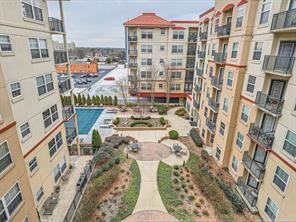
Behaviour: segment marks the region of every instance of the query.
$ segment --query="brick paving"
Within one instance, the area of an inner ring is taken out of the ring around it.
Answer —
[[[134,214],[122,221],[125,222],[157,222],[177,222],[178,220],[172,216],[167,213],[155,210],[148,210],[144,211],[141,211]]]

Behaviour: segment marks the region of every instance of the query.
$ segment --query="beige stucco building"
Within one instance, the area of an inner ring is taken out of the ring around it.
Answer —
[[[218,166],[228,168],[231,175],[237,183],[237,189],[252,212],[258,212],[264,220],[281,221],[296,221],[295,204],[296,199],[295,188],[296,179],[295,175],[296,165],[295,161],[296,153],[296,108],[295,85],[296,71],[295,67],[296,41],[296,0],[290,0],[216,0],[213,8],[200,15],[196,65],[194,79],[194,88],[191,100],[187,99],[187,108],[195,122],[196,121],[205,145],[212,148],[212,154]]]
[[[69,147],[77,141],[77,127],[75,117],[75,111],[73,106],[62,106],[59,94],[71,94],[71,81],[69,75],[58,80],[55,70],[55,64],[68,64],[67,46],[64,51],[53,51],[52,42],[52,34],[62,35],[65,43],[66,37],[63,19],[62,0],[56,2],[60,5],[61,19],[56,19],[48,16],[47,1],[37,0],[11,0],[9,1],[1,1],[0,6],[0,73],[1,79],[0,112],[4,117],[9,116],[8,122],[15,122],[15,129],[18,135],[14,138],[16,144],[20,144],[22,155],[30,184],[30,188],[23,188],[32,191],[36,208],[40,211],[45,200],[52,194],[62,175],[69,166]]]
[[[168,21],[158,16],[154,13],[143,13],[143,14],[124,23],[125,29],[125,39],[130,88],[130,94],[142,97],[154,98],[155,102],[162,103],[168,102],[176,103],[184,101],[187,95],[191,94],[192,88],[195,61],[198,21]]]

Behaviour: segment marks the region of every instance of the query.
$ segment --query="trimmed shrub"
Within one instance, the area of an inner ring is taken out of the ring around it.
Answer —
[[[118,100],[117,96],[114,96],[113,103],[114,106],[117,106],[118,104]]]
[[[118,165],[120,163],[120,159],[121,158],[117,157],[114,159],[114,163]]]
[[[132,115],[131,118],[131,119],[136,120],[147,120],[151,119],[151,116],[141,117],[136,117]]]
[[[178,139],[179,134],[178,133],[176,130],[173,130],[169,131],[169,138],[172,139]]]
[[[112,123],[115,125],[118,125],[120,121],[119,117],[116,117],[113,121]]]
[[[190,131],[190,135],[192,139],[196,145],[196,146],[201,147],[203,146],[203,143],[201,138],[196,129],[192,128]]]
[[[158,111],[160,115],[168,114],[167,113],[168,107],[164,105],[159,105],[158,107]]]
[[[164,117],[160,117],[159,121],[160,119],[160,124],[163,125],[167,124],[166,123],[166,119],[165,121]]]
[[[130,125],[130,127],[135,127],[137,125],[145,125],[149,127],[152,127],[152,124],[150,122],[138,121],[134,121],[136,122],[132,122]]]
[[[109,164],[110,163],[105,163],[107,164],[102,165],[102,168],[104,172],[109,170],[111,168]]]
[[[180,108],[176,110],[175,113],[176,115],[181,116],[185,116],[185,115],[187,111],[186,112],[185,108]]]

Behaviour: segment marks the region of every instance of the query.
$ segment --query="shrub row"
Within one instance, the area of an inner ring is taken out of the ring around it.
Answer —
[[[136,117],[132,115],[131,118],[131,119],[136,120],[147,120],[151,119],[151,116],[141,117]]]
[[[102,175],[102,173],[107,171],[113,167],[114,165],[118,165],[120,162],[120,158],[118,157],[116,157],[114,158],[108,162],[102,165],[103,166],[99,168],[94,171],[91,177],[92,181],[93,180],[97,178]]]
[[[114,96],[113,98],[110,96],[102,96],[104,95],[98,96],[98,95],[90,97],[88,94],[87,96],[78,94],[78,96],[74,95],[74,101],[75,105],[83,106],[85,105],[89,106],[93,105],[97,105],[97,106],[102,104],[105,105],[113,105],[117,106],[118,104],[118,100],[117,96]],[[61,100],[63,105],[70,105],[72,104],[71,100],[71,96],[61,96]]]
[[[103,162],[112,156],[113,150],[112,146],[111,145],[107,143],[103,143],[99,149],[94,155],[94,160],[96,164],[102,163]]]
[[[173,130],[169,131],[169,138],[172,139],[178,139],[179,135],[177,131],[176,130]]]
[[[203,143],[201,138],[199,134],[196,129],[192,128],[190,131],[190,135],[192,139],[196,145],[196,146],[201,147],[203,146]]]
[[[152,124],[150,122],[140,121],[134,121],[136,122],[132,122],[130,125],[130,127],[135,127],[137,125],[145,125],[149,127],[152,127]]]

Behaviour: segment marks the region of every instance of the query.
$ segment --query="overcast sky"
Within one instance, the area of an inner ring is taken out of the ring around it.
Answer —
[[[213,6],[213,0],[72,0],[68,2],[64,1],[64,9],[66,24],[66,28],[68,36],[68,41],[74,41],[77,46],[104,47],[124,47],[124,30],[123,23],[128,20],[137,16],[144,12],[154,12],[167,20],[180,19],[198,20],[198,15]],[[50,16],[59,17],[57,1],[48,1]]]

